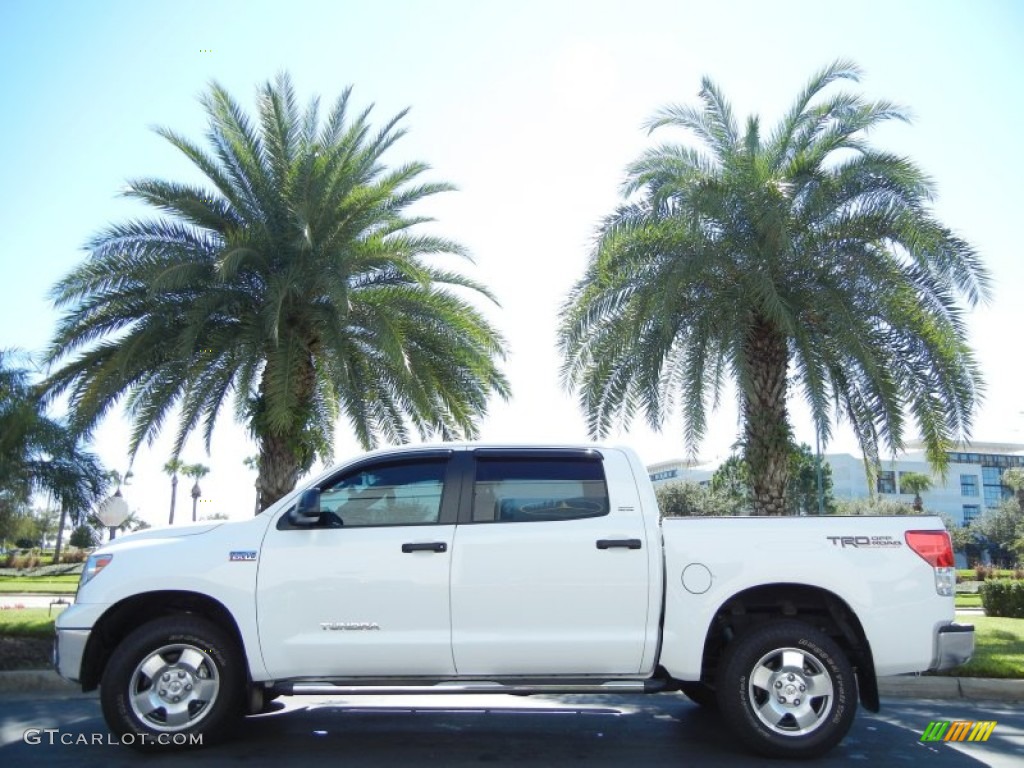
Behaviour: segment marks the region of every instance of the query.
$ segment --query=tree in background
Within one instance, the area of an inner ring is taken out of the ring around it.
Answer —
[[[168,524],[173,526],[176,509],[176,492],[179,479],[178,475],[182,472],[185,465],[179,458],[175,457],[168,460],[163,467],[163,472],[170,476],[172,492],[171,497]]]
[[[440,264],[444,258],[467,255],[460,244],[417,228],[431,219],[409,212],[412,205],[453,188],[448,184],[421,180],[429,166],[417,161],[388,166],[384,157],[405,132],[399,125],[405,110],[375,130],[369,122],[369,109],[353,114],[347,89],[322,121],[317,99],[301,112],[290,79],[285,74],[258,89],[258,112],[254,120],[215,82],[201,100],[209,121],[209,150],[166,128],[157,130],[205,176],[203,186],[148,178],[129,182],[126,195],[155,209],[163,216],[109,227],[88,243],[89,257],[54,287],[52,297],[64,312],[46,358],[55,368],[48,381],[49,397],[69,393],[75,430],[86,435],[112,406],[123,400],[132,423],[130,453],[155,437],[168,413],[181,408],[173,455],[177,458],[187,437],[201,427],[208,451],[216,418],[233,395],[235,411],[258,443],[261,502],[264,509],[290,491],[317,458],[330,459],[336,422],[343,415],[362,446],[407,441],[412,435],[474,438],[491,395],[508,398],[508,384],[495,362],[504,356],[504,341],[471,301],[491,296],[483,286]]]
[[[86,524],[81,524],[75,528],[69,538],[69,545],[82,549],[90,549],[96,546],[99,541],[93,528]]]
[[[900,515],[915,515],[919,514],[910,504],[888,499],[876,498],[839,499],[835,501],[835,514],[842,516],[878,515],[885,516]]]
[[[199,499],[202,493],[198,481],[210,473],[210,468],[200,463],[185,465],[182,469],[183,473],[194,480],[194,484],[191,490],[192,504],[192,522],[196,523],[196,507]]]
[[[666,517],[695,516],[721,516],[742,514],[743,510],[742,505],[734,497],[716,490],[708,486],[690,482],[672,482],[657,486],[655,492],[661,514]]]
[[[979,537],[983,546],[987,549],[993,562],[1007,566],[1014,564],[1019,556],[1024,556],[1024,552],[1020,552],[1020,540],[1024,538],[1024,514],[1015,499],[1003,499],[995,509],[986,509],[982,515],[971,523],[971,528]]]
[[[63,531],[67,517],[76,526],[102,496],[107,486],[106,475],[99,461],[63,422],[47,416],[40,388],[30,382],[28,371],[19,365],[19,354],[0,349],[0,522],[16,519],[18,510],[28,506],[33,494],[41,494],[59,506],[59,513],[53,526],[56,530],[54,562],[59,562]]]
[[[1001,484],[1013,491],[1020,510],[1024,513],[1024,468],[1016,467],[1012,467],[1003,470],[1001,477]]]
[[[909,471],[900,473],[899,478],[899,489],[902,494],[914,494],[913,507],[916,512],[923,513],[924,509],[921,493],[930,490],[933,486],[932,478],[922,473]]]
[[[807,444],[790,444],[789,449],[789,479],[786,492],[787,514],[806,515],[818,513],[817,459]],[[734,454],[719,466],[712,477],[711,485],[714,490],[729,497],[742,508],[751,509],[753,505],[753,491],[750,480],[749,466],[742,455]],[[835,505],[831,466],[824,460],[821,464],[823,506],[826,513],[834,513]]]
[[[707,430],[707,404],[717,404],[727,377],[735,381],[755,514],[786,514],[791,432],[786,399],[792,385],[808,401],[818,434],[826,445],[831,434],[832,411],[850,421],[869,466],[877,464],[880,441],[894,453],[902,449],[908,413],[923,438],[929,462],[941,472],[948,462],[946,452],[968,434],[981,378],[969,345],[960,302],[973,305],[988,296],[988,278],[976,252],[931,213],[932,183],[911,160],[870,147],[865,133],[891,120],[907,120],[904,110],[886,101],[871,102],[851,93],[824,94],[836,81],[857,81],[858,67],[840,60],[813,77],[778,126],[766,132],[756,116],[739,125],[724,94],[709,79],[702,80],[701,106],[668,105],[647,124],[652,131],[665,126],[684,129],[699,140],[700,147],[667,143],[647,151],[630,166],[623,189],[625,200],[601,225],[586,273],[569,294],[560,331],[564,382],[578,397],[592,437],[604,437],[616,422],[627,424],[640,412],[657,429],[678,402],[684,411],[684,440],[694,449]]]

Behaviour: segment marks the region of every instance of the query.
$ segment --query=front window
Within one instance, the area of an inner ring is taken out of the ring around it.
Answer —
[[[333,527],[355,527],[438,523],[439,519],[446,461],[442,460],[406,462],[368,467],[343,476],[321,490],[321,524]]]

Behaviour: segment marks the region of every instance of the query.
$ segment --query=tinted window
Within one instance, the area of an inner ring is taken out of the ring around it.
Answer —
[[[322,525],[348,527],[437,523],[439,520],[446,460],[436,460],[373,466],[342,476],[323,488],[321,494]]]
[[[482,458],[477,461],[473,498],[473,521],[529,522],[567,520],[605,515],[609,510],[609,501],[601,462],[597,460],[566,458],[539,459]]]

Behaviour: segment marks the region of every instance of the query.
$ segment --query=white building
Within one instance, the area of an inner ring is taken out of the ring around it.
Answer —
[[[1024,444],[976,442],[948,454],[949,462],[945,479],[933,473],[926,460],[923,443],[916,441],[908,444],[908,450],[892,460],[883,460],[874,485],[879,498],[908,502],[913,500],[913,494],[901,493],[900,476],[907,472],[919,472],[932,478],[934,488],[921,494],[926,511],[948,515],[961,524],[968,523],[1012,494],[1001,482],[1002,472],[1009,467],[1024,467]],[[869,492],[863,459],[849,454],[825,454],[824,458],[832,468],[833,494],[836,499],[868,498]]]
[[[699,460],[695,461],[687,461],[680,458],[652,464],[647,467],[651,481],[657,487],[662,484],[674,482],[690,482],[705,485],[709,484],[712,476],[719,463]]]
[[[962,525],[978,517],[986,509],[996,507],[1000,500],[1013,494],[1001,484],[1002,470],[1011,467],[1024,467],[1024,444],[1010,443],[973,443],[949,454],[949,463],[945,480],[933,474],[926,460],[923,442],[909,442],[907,451],[890,460],[883,460],[874,485],[879,498],[911,503],[914,495],[901,493],[900,478],[906,472],[921,473],[932,477],[933,489],[921,493],[925,511],[947,515]],[[841,500],[871,497],[863,458],[849,454],[826,454],[821,458],[831,466],[834,498]],[[708,483],[717,467],[716,463],[704,463],[670,460],[648,466],[650,477],[655,486],[668,482],[684,482]]]

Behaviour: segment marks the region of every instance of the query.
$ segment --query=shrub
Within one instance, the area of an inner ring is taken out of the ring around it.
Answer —
[[[39,556],[35,554],[10,554],[6,559],[5,566],[9,568],[13,568],[19,570],[38,567],[41,563]]]
[[[1024,618],[1024,581],[1002,580],[988,580],[981,586],[980,591],[982,602],[986,615],[1010,618]]]
[[[81,563],[86,561],[88,557],[88,553],[82,549],[76,549],[72,550],[69,550],[61,554],[61,559],[63,563]]]
[[[974,565],[976,580],[980,581],[984,581],[987,579],[995,578],[997,569],[992,565],[987,565],[980,563]]]
[[[69,545],[75,547],[85,549],[95,547],[97,542],[95,533],[90,526],[84,524],[76,527],[69,538]]]

